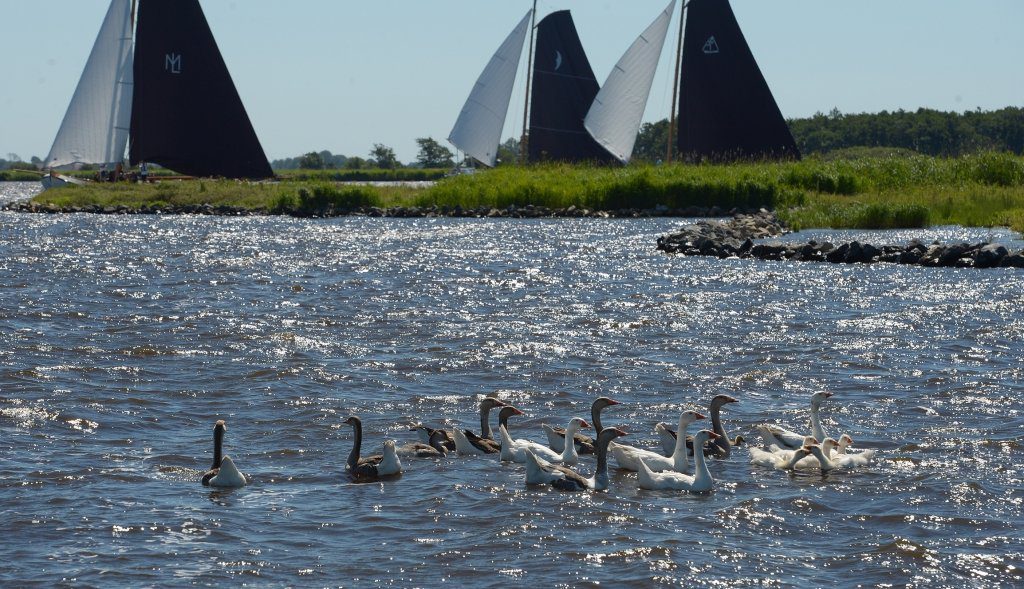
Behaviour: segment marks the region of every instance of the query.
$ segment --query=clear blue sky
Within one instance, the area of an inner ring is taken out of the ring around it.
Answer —
[[[477,75],[500,43],[531,5],[531,0],[204,0],[202,5],[268,157],[274,159],[322,149],[365,157],[375,141],[394,147],[403,162],[415,159],[417,136],[445,140]],[[1024,105],[1024,0],[863,0],[855,3],[832,0],[732,0],[732,5],[785,116],[802,117],[836,107],[847,113],[926,107],[959,111]],[[0,155],[45,156],[63,116],[108,5],[108,0],[0,0]],[[543,0],[538,4],[541,16],[557,9],[571,9],[597,77],[602,82],[620,55],[667,4],[667,0]],[[648,105],[646,121],[669,115],[675,31],[671,32]],[[520,133],[523,89],[518,87],[506,126],[506,136]]]

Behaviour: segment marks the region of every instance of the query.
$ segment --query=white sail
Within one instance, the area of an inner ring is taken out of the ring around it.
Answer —
[[[76,164],[102,164],[119,162],[123,159],[129,131],[133,80],[131,0],[112,0],[104,21],[45,164],[49,169]]]
[[[532,9],[505,40],[483,71],[473,88],[449,136],[449,141],[459,149],[482,163],[492,167],[496,164],[498,148],[524,43],[532,14]]]
[[[595,140],[623,163],[628,163],[631,157],[669,27],[674,11],[676,1],[672,0],[665,10],[640,36],[630,47],[616,65],[596,97],[583,123]]]

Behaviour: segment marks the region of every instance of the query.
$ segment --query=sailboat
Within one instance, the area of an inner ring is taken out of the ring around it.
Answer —
[[[570,11],[558,11],[546,16],[536,27],[530,26],[536,12],[530,10],[498,49],[476,82],[449,136],[449,141],[468,156],[489,167],[497,165],[497,151],[527,33],[532,29],[536,31],[536,46],[530,53],[530,64],[527,81],[527,107],[524,113],[526,152],[529,161],[610,161],[612,156],[588,134],[583,124],[586,114],[599,90],[599,85],[584,51]]]
[[[274,176],[217,46],[198,0],[138,0],[112,0],[92,51],[45,163],[52,173],[42,179],[44,187],[58,186],[72,179],[51,171],[85,164],[113,166],[122,163],[128,143],[131,164],[154,163],[187,175],[258,179]]]
[[[680,89],[678,111],[678,151],[687,161],[718,161],[776,159],[800,159],[800,153],[789,129],[743,34],[728,0],[690,0],[686,6],[685,40],[682,49],[682,63],[678,78]]]

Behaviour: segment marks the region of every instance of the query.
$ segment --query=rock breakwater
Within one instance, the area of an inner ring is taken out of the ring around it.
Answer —
[[[982,268],[1024,268],[1024,250],[1012,252],[1004,245],[991,243],[957,244],[926,243],[914,239],[904,246],[888,245],[878,246],[857,241],[837,245],[829,242],[786,243],[771,239],[790,233],[789,229],[772,213],[762,211],[755,215],[741,215],[727,221],[709,220],[686,226],[678,232],[658,238],[658,249],[666,252],[691,256],[697,255],[724,258],[752,258],[766,260],[788,260],[853,264],[860,263],[868,264],[882,262],[930,267]]]

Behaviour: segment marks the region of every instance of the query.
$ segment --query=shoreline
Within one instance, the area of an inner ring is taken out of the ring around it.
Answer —
[[[376,217],[385,218],[505,218],[525,219],[544,218],[582,218],[609,219],[673,217],[678,218],[695,218],[732,217],[745,214],[753,214],[756,210],[734,208],[726,210],[716,206],[708,207],[689,206],[679,210],[662,207],[639,209],[598,210],[572,206],[561,208],[529,205],[500,208],[482,206],[471,208],[439,206],[422,207],[410,206],[381,207],[365,206],[350,208],[327,207],[311,211],[274,211],[264,208],[254,208],[220,204],[148,205],[137,207],[118,205],[61,206],[22,200],[1,205],[0,211],[34,214],[162,215],[255,216],[279,216],[299,218]]]

